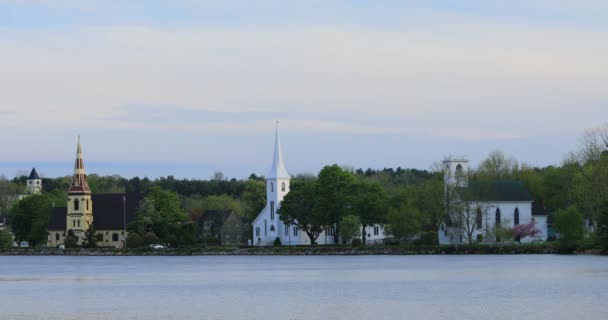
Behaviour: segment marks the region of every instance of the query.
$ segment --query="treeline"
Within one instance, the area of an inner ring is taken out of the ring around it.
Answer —
[[[389,231],[399,240],[417,239],[422,243],[433,244],[437,242],[436,230],[446,215],[447,209],[444,194],[443,165],[438,163],[429,170],[395,168],[373,169],[358,169],[334,165],[325,167],[318,175],[299,175],[292,178],[291,191],[286,197],[281,211],[286,223],[300,223],[303,231],[313,235],[330,226],[338,230],[330,230],[339,244],[346,238],[365,237],[359,226],[380,223],[390,226]],[[561,165],[539,168],[522,163],[500,151],[493,151],[474,169],[470,169],[468,179],[473,181],[494,180],[518,180],[525,184],[535,200],[549,213],[556,216],[568,212],[580,226],[583,218],[587,218],[590,235],[577,231],[560,233],[574,234],[574,242],[583,240],[608,245],[608,161],[608,124],[601,127],[590,129],[581,137],[579,148],[566,155]],[[88,181],[93,193],[135,192],[147,195],[153,190],[159,189],[175,194],[179,208],[187,219],[195,222],[206,210],[231,209],[251,222],[265,206],[266,190],[265,178],[253,174],[246,180],[226,179],[218,171],[211,180],[177,179],[171,176],[156,179],[90,175]],[[63,206],[67,197],[67,190],[72,177],[43,178],[43,191],[51,205]],[[6,215],[11,211],[11,195],[22,193],[27,177],[23,176],[10,180],[0,178],[1,214]],[[41,221],[30,223],[41,231]],[[143,235],[149,231],[142,230]]]

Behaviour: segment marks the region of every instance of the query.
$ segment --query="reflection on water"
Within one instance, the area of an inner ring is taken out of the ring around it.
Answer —
[[[464,256],[296,256],[292,257],[260,256],[222,257],[0,257],[0,319],[336,319],[569,319],[604,319],[608,311],[608,304],[604,303],[608,286],[608,257],[584,256],[519,255],[515,256]]]

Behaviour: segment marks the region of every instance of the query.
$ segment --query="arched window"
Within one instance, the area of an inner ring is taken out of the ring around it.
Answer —
[[[76,199],[75,198],[73,206],[75,211],[79,210],[79,201],[80,200]]]
[[[476,219],[475,221],[477,230],[482,228],[482,222],[483,224],[482,217],[482,212],[480,208],[477,208],[476,215]]]
[[[86,210],[89,210],[89,201],[87,198],[86,203]]]
[[[275,230],[275,229],[274,225],[271,225],[270,230],[272,232],[276,231]]]
[[[265,219],[264,223],[265,229],[265,236],[267,236],[267,230],[268,232],[267,226],[267,222]]]
[[[258,227],[256,227],[256,236],[259,237],[260,235],[260,228]]]
[[[103,242],[103,234],[97,234],[96,237],[96,241],[99,242]]]
[[[112,236],[112,241],[115,242],[119,241],[119,235],[117,233],[113,233]]]
[[[463,168],[461,164],[458,164],[456,167],[456,175],[457,177],[461,177],[463,173]]]
[[[520,216],[519,218],[519,211],[517,207],[514,212],[514,225],[519,225],[520,221],[519,222],[520,218],[519,220]]]
[[[281,191],[285,192],[286,188],[286,186],[285,182],[282,182],[281,187]]]
[[[272,182],[270,184],[270,191],[273,192],[274,192],[274,186]]]
[[[500,226],[501,222],[501,213],[499,208],[497,208],[496,211],[495,216],[496,226]]]
[[[284,224],[284,226],[285,236],[289,236],[289,228],[288,226]]]

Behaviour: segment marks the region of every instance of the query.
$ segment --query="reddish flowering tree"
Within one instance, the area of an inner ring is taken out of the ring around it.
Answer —
[[[511,230],[513,238],[515,241],[520,242],[522,238],[529,237],[533,237],[540,233],[540,229],[539,231],[535,226],[535,221],[531,220],[529,223],[516,225]]]

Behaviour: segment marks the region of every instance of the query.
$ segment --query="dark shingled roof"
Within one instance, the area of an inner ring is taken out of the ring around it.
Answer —
[[[143,195],[135,193],[128,194],[92,194],[93,218],[94,228],[98,230],[119,230],[123,228],[123,195],[126,197],[125,207],[126,219],[127,224],[132,221],[135,217],[139,202],[143,199]],[[48,230],[66,230],[66,223],[67,207],[55,207],[52,211],[49,223]]]
[[[28,178],[28,180],[36,180],[40,179],[40,178],[35,168],[33,168]]]
[[[522,182],[511,180],[496,180],[494,181],[474,181],[469,183],[469,187],[467,191],[471,200],[484,201],[518,201],[531,202],[534,200]]]

